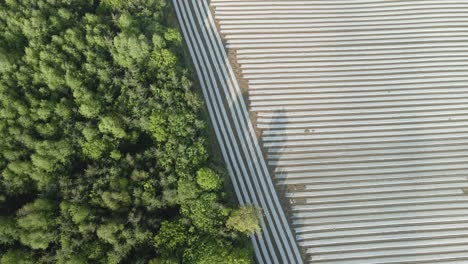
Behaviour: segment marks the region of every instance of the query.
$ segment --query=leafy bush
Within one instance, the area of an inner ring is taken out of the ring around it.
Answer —
[[[233,211],[229,217],[226,223],[227,227],[248,235],[251,235],[255,233],[260,232],[261,228],[260,226],[261,212],[259,209],[253,206],[245,206]]]
[[[218,175],[212,170],[208,168],[203,168],[199,170],[198,169],[196,179],[201,188],[205,190],[210,191],[219,189],[221,185],[221,181]]]

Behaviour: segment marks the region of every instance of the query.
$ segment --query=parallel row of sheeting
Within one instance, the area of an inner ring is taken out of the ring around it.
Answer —
[[[253,204],[262,208],[265,217],[262,226],[262,233],[252,237],[256,258],[259,263],[302,263],[302,259],[290,228],[275,191],[273,182],[270,176],[251,123],[249,119],[248,111],[232,69],[229,63],[219,35],[217,31],[207,3],[203,1],[174,0],[173,2],[183,34],[187,43],[199,78],[210,117],[237,196],[241,204]]]
[[[291,210],[297,240],[307,253],[309,263],[337,264],[396,263],[468,263],[468,72],[468,1],[444,0],[311,0],[305,1],[245,0],[210,0],[227,48],[235,50],[243,78],[248,82],[250,110],[256,115],[256,127],[262,131],[263,146],[268,153],[267,161],[274,169],[277,184],[286,188],[292,203]]]

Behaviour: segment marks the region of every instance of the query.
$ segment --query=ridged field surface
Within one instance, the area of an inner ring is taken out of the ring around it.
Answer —
[[[278,188],[283,190],[290,203],[290,216],[297,241],[305,253],[307,262],[320,264],[468,263],[468,120],[468,1],[440,0],[313,0],[305,1],[211,0],[210,4],[225,46],[229,51],[248,92],[248,106],[256,127],[261,133],[261,142]]]

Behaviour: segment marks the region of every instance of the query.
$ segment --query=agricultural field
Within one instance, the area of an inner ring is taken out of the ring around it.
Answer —
[[[303,264],[375,264],[468,263],[468,1],[455,0],[133,0],[0,0],[0,264],[96,263],[173,264],[241,264],[255,263]]]
[[[356,0],[346,1],[320,0],[292,1],[262,0],[214,0],[189,3],[181,0],[175,0],[183,11],[178,20],[187,25],[186,39],[193,44],[193,57],[200,66],[199,76],[219,76],[212,83],[229,78],[236,91],[237,101],[245,101],[243,118],[250,117],[251,133],[259,138],[246,143],[253,149],[260,147],[262,153],[254,163],[266,163],[267,169],[257,173],[270,177],[258,186],[273,182],[283,210],[271,210],[272,218],[281,219],[284,211],[305,262],[330,264],[399,263],[468,263],[468,202],[467,191],[468,147],[468,3],[464,1],[413,0],[407,1]],[[253,240],[258,262],[300,263],[289,237],[282,238],[279,233],[289,228],[274,221],[265,221],[264,235]],[[228,118],[241,119],[229,111],[236,101],[224,102]],[[215,61],[228,64],[226,72]],[[262,189],[253,188],[254,195],[261,195]],[[258,198],[254,203],[263,204]]]

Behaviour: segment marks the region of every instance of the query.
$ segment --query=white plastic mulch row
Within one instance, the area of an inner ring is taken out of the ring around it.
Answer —
[[[291,201],[291,218],[296,237],[309,263],[338,264],[365,264],[468,263],[468,97],[468,2],[461,0],[305,0],[301,1],[259,0],[211,0],[210,4],[226,48],[234,50],[242,77],[248,83],[249,110],[256,119],[256,128],[262,131],[262,145],[267,154],[265,158],[274,174],[277,185],[287,190],[285,197]]]

